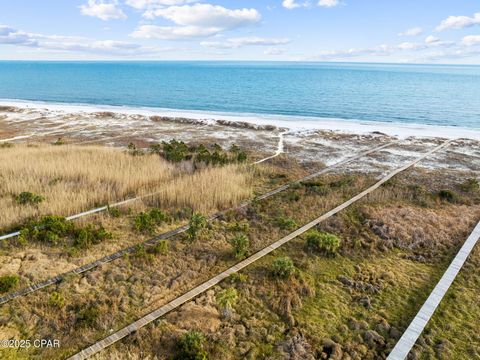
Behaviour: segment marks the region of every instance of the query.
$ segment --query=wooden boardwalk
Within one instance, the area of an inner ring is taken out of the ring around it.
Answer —
[[[34,292],[41,289],[60,282],[69,275],[76,274],[81,274],[97,267],[111,262],[128,254],[134,253],[136,250],[137,244],[106,256],[62,274],[57,275],[53,277],[19,290],[0,297],[0,305],[4,304],[14,299]],[[278,188],[257,197],[255,200],[262,200],[270,197],[287,189],[293,184],[309,180],[347,163],[357,160],[362,157],[390,146],[398,142],[394,141],[365,151],[325,168],[321,170],[289,184],[284,185]],[[148,247],[153,246],[160,241],[167,239],[184,232],[189,228],[188,224],[176,229],[159,235],[142,243],[143,246]],[[252,202],[250,200],[235,207],[215,214],[209,217],[207,221],[212,221],[228,211],[245,207]],[[72,216],[66,219],[72,220],[80,217],[86,215],[102,211],[108,208],[105,206]],[[112,207],[122,205],[137,199],[137,198],[123,201],[119,203],[111,205]],[[16,236],[19,232],[10,234]],[[0,240],[5,239],[4,235]],[[146,197],[151,195],[143,195]]]
[[[367,189],[340,205],[265,248],[256,253],[182,295],[163,306],[116,332],[74,355],[67,360],[82,360],[90,357],[117,342],[127,336],[139,330],[157,319],[211,288],[232,274],[237,272],[268,254],[293,239],[309,230],[323,221],[331,217],[364,197],[375,190],[396,175],[415,165],[427,157],[450,144],[453,140],[449,140],[429,151],[420,157],[413,161],[392,172]]]
[[[480,222],[479,222],[462,247],[424,304],[410,324],[387,358],[389,360],[402,360],[406,358],[442,300],[480,237]]]

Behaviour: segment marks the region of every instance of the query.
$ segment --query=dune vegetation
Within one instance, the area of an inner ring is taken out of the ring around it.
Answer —
[[[206,212],[228,207],[252,195],[251,174],[245,166],[233,163],[223,166],[205,166],[194,171],[188,161],[177,164],[172,163],[153,152],[141,152],[134,148],[124,150],[97,146],[49,145],[35,144],[37,145],[18,145],[0,148],[0,206],[2,213],[0,220],[0,229],[6,230],[22,224],[28,219],[35,218],[45,215],[68,216],[98,206],[145,194],[156,193],[149,201],[189,207]]]

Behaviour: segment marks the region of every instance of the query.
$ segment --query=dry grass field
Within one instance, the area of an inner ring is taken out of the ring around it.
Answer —
[[[160,192],[158,196],[153,198],[156,202],[189,207],[205,211],[210,211],[233,205],[251,195],[251,175],[245,166],[231,165],[224,167],[210,167],[196,172],[188,171],[185,166],[174,166],[157,155],[151,154],[133,156],[124,150],[95,146],[58,146],[40,145],[18,145],[0,148],[0,206],[2,213],[0,220],[0,229],[8,229],[22,224],[28,219],[49,214],[67,216],[89,209],[97,205],[111,203],[124,199],[154,192]],[[41,197],[41,202],[27,201],[21,205],[19,197],[25,191]]]

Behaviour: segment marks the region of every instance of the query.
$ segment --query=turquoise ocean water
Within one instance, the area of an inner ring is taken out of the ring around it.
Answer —
[[[480,128],[480,66],[414,65],[319,63],[201,62],[22,62],[0,61],[0,99],[13,99],[78,104],[112,105],[237,113],[285,115],[295,117],[312,117],[345,120],[363,120],[396,123],[409,123]]]

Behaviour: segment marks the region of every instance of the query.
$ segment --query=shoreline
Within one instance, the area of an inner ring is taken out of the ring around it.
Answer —
[[[260,127],[269,127],[273,126],[283,129],[287,129],[291,132],[311,130],[322,130],[338,132],[349,134],[362,134],[381,133],[399,138],[416,137],[438,137],[451,139],[458,138],[464,138],[476,140],[480,140],[480,129],[419,124],[395,123],[376,121],[352,120],[298,116],[272,115],[241,113],[229,113],[210,111],[169,109],[161,108],[104,105],[86,104],[73,104],[41,101],[19,100],[0,99],[0,106],[6,106],[18,108],[24,110],[45,110],[49,111],[75,114],[84,113],[88,114],[105,111],[120,115],[135,116],[154,116],[193,120],[203,124],[210,124],[226,122],[248,124]]]

